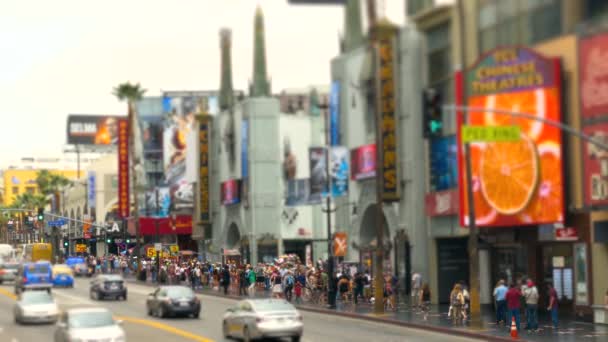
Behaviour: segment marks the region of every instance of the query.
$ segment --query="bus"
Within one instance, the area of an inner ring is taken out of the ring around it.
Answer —
[[[35,243],[33,244],[29,244],[24,247],[23,259],[22,262],[52,261],[52,245],[49,243]]]

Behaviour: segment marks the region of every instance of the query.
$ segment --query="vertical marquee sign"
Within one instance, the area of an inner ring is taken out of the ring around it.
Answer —
[[[380,121],[381,147],[376,153],[380,154],[378,160],[382,161],[380,168],[382,171],[382,197],[383,201],[390,202],[399,200],[399,195],[397,181],[397,167],[398,163],[397,152],[396,123],[396,99],[395,94],[396,90],[394,76],[394,35],[392,30],[384,34],[378,41],[378,82],[379,100],[378,109],[380,113],[381,123]]]
[[[129,217],[130,208],[129,191],[129,155],[128,151],[129,139],[129,125],[127,119],[120,119],[118,125],[118,171],[119,175],[118,186],[118,197],[119,201],[118,206],[119,215],[121,218],[125,218]]]
[[[199,177],[200,197],[200,223],[207,224],[211,223],[209,187],[209,156],[210,128],[211,116],[203,116],[200,121],[199,128],[199,163],[200,173]]]

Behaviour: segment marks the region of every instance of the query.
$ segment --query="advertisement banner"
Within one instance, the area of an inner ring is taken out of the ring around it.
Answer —
[[[529,49],[517,47],[497,48],[485,54],[466,74],[466,86],[468,90],[468,106],[486,108],[487,112],[470,112],[468,125],[487,126],[520,126],[521,140],[513,142],[476,142],[470,144],[474,199],[477,226],[517,226],[564,222],[564,206],[561,133],[558,128],[543,124],[543,122],[493,113],[492,108],[534,114],[541,118],[561,122],[561,102],[560,65],[558,59],[548,59]],[[462,196],[463,204],[460,209],[461,225],[468,226],[465,171],[460,170]],[[459,147],[459,166],[464,165],[464,151],[462,143]]]
[[[338,257],[342,257],[346,256],[348,248],[347,239],[347,233],[345,232],[337,232],[334,234],[333,243],[333,256]]]
[[[243,120],[241,124],[241,174],[241,178],[244,179],[248,178],[248,148],[249,142],[248,138],[249,124],[248,120]]]
[[[608,112],[608,70],[606,63],[608,56],[608,33],[603,33],[587,37],[580,38],[578,43],[579,51],[579,59],[578,64],[579,68],[580,88],[581,115],[583,119],[588,119],[604,115]]]
[[[88,207],[91,208],[95,208],[96,206],[96,176],[95,171],[88,171],[87,176],[87,193]]]
[[[608,206],[608,152],[588,142],[583,142],[582,144],[583,154],[582,152],[584,169],[583,175],[584,197],[585,206]],[[583,126],[583,132],[598,141],[608,143],[608,122]]]
[[[223,205],[232,205],[240,203],[240,180],[236,179],[232,179],[224,182],[221,185],[221,201]]]
[[[192,235],[192,215],[177,215],[174,219],[170,217],[166,218],[146,217],[140,217],[140,228],[141,234],[147,236],[156,235],[157,231],[156,226],[158,223],[158,233],[161,235],[173,234],[182,235]]]
[[[130,211],[129,173],[129,153],[128,149],[129,141],[129,136],[128,121],[124,119],[118,121],[118,178],[118,209],[119,217],[124,218],[129,217]]]
[[[458,184],[457,148],[456,137],[453,136],[435,138],[430,140],[430,183],[432,191],[442,191],[454,188],[456,188]]]
[[[163,155],[165,171],[165,183],[173,186],[181,182],[190,183],[195,182],[197,179],[186,179],[187,157],[196,155],[188,152],[196,147],[188,144],[191,140],[191,136],[195,129],[196,125],[195,116],[198,113],[197,98],[191,96],[183,97],[171,97],[165,96],[163,99],[163,107],[166,117],[163,135]]]
[[[310,197],[320,199],[328,194],[328,190],[327,159],[327,153],[325,148],[321,147],[310,147],[309,150],[310,182]]]
[[[430,193],[425,194],[425,200],[426,214],[431,217],[438,216],[443,216],[454,215],[458,214],[459,202],[458,196],[458,192],[455,188],[450,190]]]
[[[118,121],[127,118],[119,116],[99,115],[69,115],[67,122],[67,143],[77,145],[117,145],[119,136],[118,127]]]
[[[158,154],[162,153],[163,145],[163,120],[161,115],[156,116],[140,116],[140,120],[143,127],[143,149],[146,154],[155,153],[153,154]]]
[[[378,78],[380,93],[380,99],[378,109],[380,111],[382,123],[380,128],[381,134],[381,142],[382,150],[377,152],[381,154],[382,166],[382,198],[384,202],[391,202],[399,200],[399,191],[397,170],[398,166],[397,150],[396,119],[396,83],[394,79],[394,61],[394,47],[393,34],[380,38],[378,42]]]
[[[374,144],[367,145],[361,146],[355,149],[351,150],[351,179],[356,180],[360,180],[375,177],[376,173],[376,145]]]
[[[296,206],[305,205],[309,204],[310,190],[310,179],[301,179],[291,180],[287,182],[286,190],[285,203],[286,206]]]
[[[340,143],[339,139],[340,137],[340,85],[339,81],[333,81],[331,86],[331,90],[329,102],[330,124],[330,142],[331,146],[339,145]]]
[[[348,159],[349,161],[349,151],[346,147],[340,146],[331,147],[331,160],[330,169],[332,193],[333,197],[345,196],[348,192],[349,172]]]
[[[210,196],[210,170],[209,159],[211,124],[210,116],[204,116],[201,120],[199,126],[199,183],[200,201],[199,205],[200,211],[200,221],[206,224],[211,223]]]

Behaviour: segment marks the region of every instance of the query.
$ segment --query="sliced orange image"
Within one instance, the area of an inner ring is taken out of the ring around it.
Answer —
[[[538,145],[538,150],[540,161],[540,183],[533,199],[520,215],[520,219],[525,223],[542,222],[563,222],[563,199],[561,169],[561,152],[559,143],[551,141]]]
[[[485,97],[485,103],[484,107],[490,109],[498,109],[522,113],[531,114],[541,118],[547,118],[548,104],[547,97],[550,95],[548,90],[542,88],[540,89],[526,91],[495,94],[489,95]],[[535,141],[540,137],[543,130],[543,122],[524,118],[518,118],[503,114],[497,114],[491,111],[487,111],[484,116],[485,120],[485,125],[492,126],[515,125],[519,126],[522,132]]]
[[[481,144],[477,143],[471,143],[470,145],[472,172],[472,185],[475,215],[475,221],[477,225],[487,225],[493,223],[497,216],[497,212],[491,207],[487,203],[481,191],[481,185],[478,173],[479,168],[477,167],[479,164],[483,148]],[[464,203],[462,204],[464,209],[464,221],[465,225],[469,225],[468,212],[468,201],[467,192],[464,190]],[[464,171],[462,176],[464,181],[463,184],[467,185],[465,173],[464,175]]]
[[[525,134],[521,134],[521,140],[514,142],[497,142],[487,143],[482,152],[479,164],[479,169],[481,188],[484,197],[489,205],[502,215],[513,215],[519,213],[527,206],[535,192],[539,177],[539,162],[536,148],[533,142]]]

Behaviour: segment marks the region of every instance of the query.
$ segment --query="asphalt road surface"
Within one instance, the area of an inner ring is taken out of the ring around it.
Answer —
[[[77,307],[102,306],[111,310],[115,316],[123,320],[128,341],[167,342],[195,341],[200,342],[223,341],[221,325],[222,316],[226,309],[234,304],[234,300],[210,296],[200,295],[202,310],[200,319],[186,318],[177,318],[159,319],[147,316],[145,309],[146,295],[153,291],[150,286],[135,284],[127,284],[129,293],[128,301],[93,301],[89,299],[88,288],[90,279],[77,278],[74,289],[54,289],[53,293],[61,309]],[[405,328],[330,315],[302,312],[304,319],[304,329],[303,342],[335,342],[406,341],[472,341],[469,339],[439,334],[432,332]],[[7,342],[52,341],[55,325],[33,325],[19,326],[14,323],[12,311],[14,300],[12,284],[0,285],[0,341]]]

